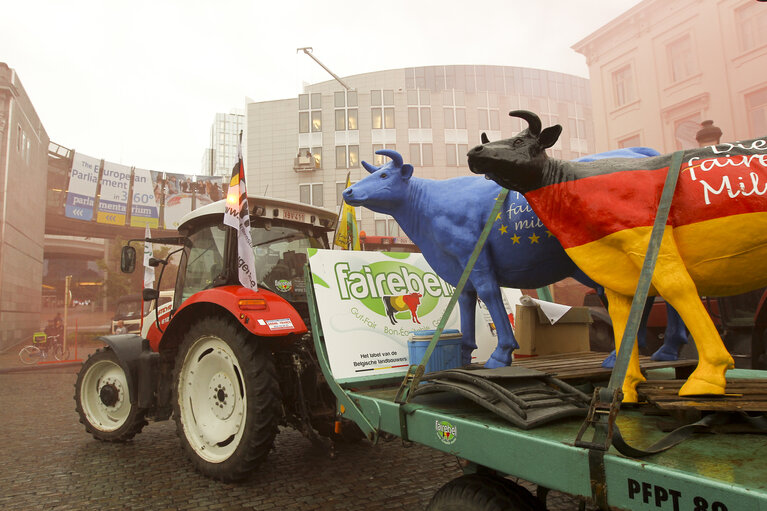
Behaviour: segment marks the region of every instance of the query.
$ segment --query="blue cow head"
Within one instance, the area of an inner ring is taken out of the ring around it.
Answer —
[[[534,113],[524,110],[510,111],[509,116],[522,118],[528,122],[529,127],[512,138],[491,142],[483,132],[481,140],[482,144],[471,149],[467,154],[469,167],[472,172],[484,175],[504,187],[524,193],[534,188],[541,179],[543,164],[547,158],[545,150],[555,144],[562,130],[561,125],[555,125],[542,130],[540,118]]]
[[[371,175],[348,188],[343,193],[344,202],[352,206],[358,206],[363,205],[367,208],[380,213],[389,213],[408,198],[407,188],[414,169],[412,165],[403,163],[401,155],[397,151],[383,149],[375,152],[377,154],[389,157],[390,161],[380,167],[376,167],[363,161],[362,165]]]

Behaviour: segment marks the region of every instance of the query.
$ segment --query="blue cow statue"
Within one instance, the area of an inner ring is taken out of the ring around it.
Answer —
[[[386,149],[375,152],[392,159],[379,168],[362,161],[363,166],[370,175],[344,190],[343,197],[346,203],[353,206],[363,206],[373,211],[392,216],[407,235],[420,249],[427,261],[438,275],[453,286],[457,284],[502,187],[492,181],[474,176],[435,180],[413,177],[413,165],[404,164],[400,153]],[[558,241],[546,228],[529,206],[521,193],[510,192],[481,253],[458,300],[463,335],[462,348],[462,364],[470,364],[472,351],[476,348],[475,335],[475,308],[478,297],[485,303],[497,330],[498,344],[484,367],[493,368],[511,365],[513,350],[519,347],[507,316],[499,286],[514,288],[534,289],[571,277],[591,287],[597,285],[580,271],[567,255]],[[635,148],[603,153],[594,158],[621,157],[644,157],[659,153],[646,148]]]

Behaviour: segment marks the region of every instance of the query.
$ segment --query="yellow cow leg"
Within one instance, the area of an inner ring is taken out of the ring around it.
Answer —
[[[735,366],[733,360],[727,351],[708,313],[702,303],[695,285],[679,255],[673,236],[668,235],[664,237],[652,281],[653,285],[659,294],[677,310],[692,335],[699,354],[698,366],[680,389],[679,396],[707,394],[721,395],[725,393],[725,372]]]
[[[605,289],[605,293],[608,301],[609,313],[613,325],[616,349],[616,354],[620,347],[621,342],[626,326],[631,306],[632,297],[615,292],[609,289]],[[636,403],[638,400],[638,395],[636,389],[637,384],[646,380],[641,373],[638,358],[638,351],[636,339],[634,339],[631,357],[624,381],[622,385],[623,397],[623,403]]]

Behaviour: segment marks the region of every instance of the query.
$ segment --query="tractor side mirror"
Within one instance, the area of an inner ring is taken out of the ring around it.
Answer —
[[[122,247],[121,254],[120,268],[123,273],[131,273],[135,270],[136,260],[136,252],[135,248],[129,245],[127,245]]]
[[[142,297],[144,302],[149,302],[153,300],[155,300],[159,297],[159,293],[156,289],[152,288],[144,288],[142,291]]]

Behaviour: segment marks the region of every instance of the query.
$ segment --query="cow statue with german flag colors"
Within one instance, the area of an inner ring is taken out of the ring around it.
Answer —
[[[666,224],[654,273],[651,280],[650,293],[660,295],[678,311],[694,338],[699,355],[698,366],[678,392],[680,396],[725,394],[725,372],[735,365],[698,295],[727,296],[767,286],[767,138],[688,150],[684,152],[678,182]],[[537,114],[519,109],[509,115],[527,120],[529,127],[510,139],[490,143],[483,134],[483,143],[468,152],[470,170],[524,195],[535,212],[560,242],[568,255],[590,278],[605,288],[617,344],[622,339],[672,155],[665,155],[641,159],[606,159],[585,164],[548,158],[544,150],[554,145],[563,129],[559,125],[543,128]],[[636,385],[642,380],[635,344],[622,389],[624,402],[637,402]]]

